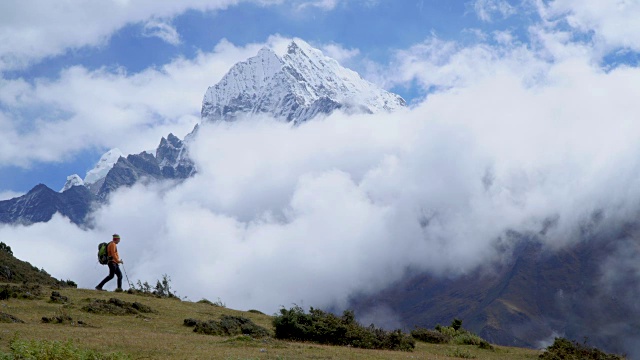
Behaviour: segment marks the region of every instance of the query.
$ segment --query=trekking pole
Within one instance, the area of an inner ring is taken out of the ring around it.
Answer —
[[[120,264],[122,265],[127,281],[128,284],[130,289],[133,288],[132,283],[130,283],[126,270],[125,266],[124,268],[124,263]]]

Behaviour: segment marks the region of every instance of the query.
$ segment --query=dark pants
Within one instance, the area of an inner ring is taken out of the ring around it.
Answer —
[[[109,261],[108,265],[109,269],[109,273],[107,277],[104,278],[97,287],[98,288],[102,289],[102,287],[116,275],[117,277],[117,288],[121,289],[122,287],[122,274],[119,268],[119,265],[115,263]]]

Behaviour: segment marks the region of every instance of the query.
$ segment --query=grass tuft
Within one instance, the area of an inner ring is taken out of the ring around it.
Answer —
[[[155,313],[155,311],[148,306],[137,302],[130,303],[116,298],[110,298],[108,301],[99,299],[95,299],[89,304],[83,307],[82,310],[91,313],[107,315],[130,315],[128,314],[136,315],[140,313]]]
[[[131,359],[128,355],[117,352],[102,354],[93,350],[81,349],[74,345],[72,341],[61,342],[57,341],[22,340],[15,337],[10,343],[10,353],[0,353],[0,360],[16,360],[20,359],[39,360],[126,360]]]

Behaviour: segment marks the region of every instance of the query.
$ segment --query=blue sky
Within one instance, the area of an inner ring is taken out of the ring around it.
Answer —
[[[406,49],[433,37],[463,45],[492,40],[479,38],[498,29],[506,29],[516,38],[525,41],[528,25],[540,19],[533,4],[499,1],[408,1],[212,1],[186,2],[178,7],[166,2],[150,5],[125,1],[108,1],[99,7],[83,1],[67,3],[68,10],[47,2],[29,1],[6,1],[2,5],[6,25],[0,28],[0,39],[12,39],[0,49],[2,88],[11,97],[0,101],[0,109],[14,136],[32,135],[30,141],[15,141],[7,145],[22,154],[17,158],[8,154],[0,160],[0,192],[6,198],[26,191],[41,182],[55,189],[61,188],[69,174],[78,173],[82,177],[109,148],[119,146],[138,153],[146,148],[132,144],[135,140],[129,138],[127,145],[119,144],[118,133],[93,133],[98,139],[85,141],[74,139],[79,144],[56,147],[53,141],[38,141],[38,122],[66,122],[75,115],[83,117],[63,98],[50,101],[33,94],[38,92],[38,84],[54,85],[57,91],[64,92],[63,73],[72,68],[85,70],[88,76],[117,74],[129,78],[150,69],[158,69],[179,59],[192,60],[200,54],[209,53],[223,40],[237,47],[268,42],[270,35],[286,38],[300,37],[316,46],[333,45],[337,48],[353,52],[349,58],[337,59],[366,78],[402,95],[410,104],[422,100],[430,88],[415,80],[386,78],[382,69],[392,62],[398,51]],[[163,129],[184,135],[187,126],[183,123],[172,130],[170,124],[180,121],[165,114],[155,112],[164,124]],[[144,121],[146,127],[156,129],[144,131],[151,139],[161,134],[152,122]],[[202,72],[202,78],[210,78],[209,84],[213,85],[221,75]],[[198,105],[186,111],[191,116],[197,116]],[[204,94],[204,87],[194,84],[194,92]],[[19,94],[11,93],[21,86]],[[81,95],[73,101],[82,102]],[[86,30],[86,36],[76,35]],[[116,14],[104,16],[104,12]],[[128,131],[126,124],[121,130]]]

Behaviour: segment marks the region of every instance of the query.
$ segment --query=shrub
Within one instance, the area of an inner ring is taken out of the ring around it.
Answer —
[[[77,288],[77,283],[69,279],[65,280],[67,281],[63,281],[64,285],[65,286],[75,288]]]
[[[50,299],[49,301],[53,303],[66,303],[69,301],[68,297],[62,295],[57,291],[52,291],[51,296],[50,294]]]
[[[13,253],[10,246],[6,245],[4,242],[0,242],[0,251],[3,251],[9,254],[9,255],[13,255]]]
[[[308,315],[300,306],[295,306],[290,309],[281,308],[280,315],[275,316],[273,320],[276,338],[281,339],[299,341],[310,341],[322,344],[349,346],[361,348],[412,351],[415,346],[415,341],[411,337],[399,330],[389,332],[374,326],[364,327],[356,322],[353,311],[345,311],[341,317],[311,307]]]
[[[446,326],[436,325],[434,330],[417,327],[411,332],[411,336],[416,339],[424,342],[433,343],[446,343],[460,345],[475,345],[482,349],[490,350],[494,350],[492,345],[477,335],[461,327],[462,321],[455,318],[451,326]]]
[[[137,282],[137,286],[136,290],[141,291],[139,292],[147,293],[151,294],[151,285],[147,282],[145,281],[143,284],[139,279]]]
[[[170,277],[166,274],[162,274],[162,280],[158,280],[155,287],[154,294],[163,297],[177,298],[177,295],[172,291],[170,283],[171,281]]]
[[[437,326],[436,328],[436,332],[437,331],[443,334],[443,335],[451,337],[452,339],[459,335],[459,332],[452,328],[453,327],[441,326]]]
[[[439,344],[443,344],[448,343],[452,340],[452,337],[444,334],[438,331],[422,328],[416,328],[410,332],[411,336],[417,340],[429,343]]]
[[[153,296],[160,298],[165,298],[180,299],[174,291],[172,291],[171,282],[171,278],[166,274],[162,274],[162,280],[157,280],[155,287],[152,287],[146,280],[143,284],[139,279],[137,282],[137,287],[133,287],[126,291],[130,294]]]
[[[457,331],[458,330],[462,327],[462,320],[456,318],[455,317],[450,326],[451,327],[455,330]]]
[[[183,324],[186,326],[190,327],[197,326],[195,325],[201,321],[195,319],[189,318],[188,319],[184,319]]]
[[[140,313],[158,313],[146,305],[137,302],[131,303],[115,298],[112,298],[107,301],[99,299],[93,299],[92,302],[82,308],[84,311],[98,314],[121,315],[133,314],[136,315]]]
[[[482,340],[478,346],[480,349],[489,350],[495,350],[495,348],[487,341],[483,339]]]
[[[583,344],[563,338],[555,338],[554,343],[546,349],[544,353],[539,356],[540,359],[547,360],[565,359],[570,360],[585,360],[589,359],[598,360],[620,360],[625,358],[614,354],[608,354],[594,347],[587,346],[586,342]]]
[[[19,319],[12,315],[6,313],[0,312],[0,323],[25,323],[24,321]]]
[[[58,314],[60,315],[55,315],[51,317],[42,317],[41,320],[44,323],[61,324],[70,323],[68,324],[73,324],[73,318],[67,314]]]
[[[254,323],[249,319],[243,317],[235,316],[222,315],[219,321],[210,320],[206,321],[202,321],[194,319],[185,319],[183,323],[185,326],[194,327],[194,332],[210,335],[225,336],[246,335],[258,338],[266,337],[270,336],[270,332],[266,329]]]
[[[207,304],[213,306],[219,307],[226,308],[226,304],[222,302],[220,298],[215,302],[211,302],[211,301],[205,298],[202,299],[197,302]]]
[[[458,331],[456,335],[453,339],[453,343],[460,345],[474,345],[478,346],[484,341],[481,337],[466,330],[463,329]]]

